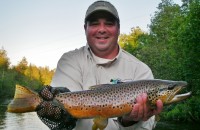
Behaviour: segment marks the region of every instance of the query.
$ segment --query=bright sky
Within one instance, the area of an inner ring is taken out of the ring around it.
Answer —
[[[0,47],[5,49],[12,65],[16,65],[24,56],[27,58],[28,62],[37,66],[49,66],[51,69],[56,68],[57,63],[62,54],[68,51],[73,50],[80,47],[85,45],[86,43],[85,35],[83,26],[85,13],[89,5],[96,0],[0,0]],[[129,33],[132,27],[139,26],[143,31],[148,31],[147,25],[150,24],[150,19],[154,14],[157,9],[157,7],[161,0],[108,0],[117,8],[121,23],[121,33]],[[174,0],[174,3],[181,4],[181,0]]]

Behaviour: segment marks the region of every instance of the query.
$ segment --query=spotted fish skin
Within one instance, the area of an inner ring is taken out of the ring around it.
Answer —
[[[120,115],[129,113],[130,112],[132,108],[137,94],[145,92],[145,88],[141,89],[139,90],[141,91],[137,91],[137,87],[132,89],[130,85],[129,84],[125,85],[125,83],[122,88],[122,86],[118,84],[114,85],[110,85],[110,87],[99,89],[76,92],[73,92],[69,94],[60,94],[55,97],[55,98],[61,102],[70,114],[77,118],[91,118],[95,116],[110,117],[120,116]]]
[[[73,116],[77,118],[91,118],[99,116],[102,117],[106,118],[117,117],[130,113],[132,109],[137,95],[141,93],[146,93],[148,94],[148,98],[151,104],[155,106],[156,100],[161,99],[165,105],[166,104],[170,101],[165,101],[170,98],[170,93],[172,99],[174,95],[175,97],[175,92],[187,84],[186,82],[182,81],[155,80],[141,80],[139,81],[135,81],[116,84],[112,84],[108,85],[108,84],[99,86],[95,89],[68,93],[59,94],[54,98],[56,99],[62,103],[67,111]]]

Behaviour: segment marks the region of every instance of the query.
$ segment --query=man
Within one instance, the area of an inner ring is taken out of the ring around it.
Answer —
[[[97,1],[90,5],[86,13],[85,19],[85,23],[84,27],[87,41],[87,45],[79,49],[65,53],[61,58],[58,63],[56,71],[54,76],[52,80],[51,86],[55,87],[59,86],[63,86],[67,88],[71,91],[87,90],[91,86],[99,84],[103,84],[110,83],[110,79],[121,79],[122,81],[129,80],[154,79],[152,73],[148,66],[143,63],[133,56],[120,48],[118,44],[118,37],[120,33],[120,20],[116,8],[110,3],[106,1]],[[155,119],[153,115],[160,113],[162,109],[162,103],[159,99],[157,102],[157,109],[155,110],[150,109],[146,102],[147,98],[147,94],[142,94],[137,96],[136,103],[132,111],[130,114],[122,117],[110,119],[106,130],[127,130],[132,129],[137,130],[141,130],[145,129],[150,130],[154,127],[155,123]],[[91,130],[93,122],[92,119],[79,119],[76,123],[74,130]]]

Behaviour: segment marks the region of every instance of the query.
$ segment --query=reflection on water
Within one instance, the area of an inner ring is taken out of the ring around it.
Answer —
[[[4,119],[5,121],[5,112],[4,108],[6,108],[4,106],[0,104],[0,130],[4,128],[3,127],[5,126]]]
[[[49,128],[41,122],[42,121],[38,118],[36,113],[35,112],[23,113],[12,113],[6,112],[8,101],[0,101],[0,130],[41,130],[39,129],[45,130],[49,130]]]
[[[7,130],[17,130],[15,129],[24,130],[38,130],[40,129],[45,130],[49,130],[48,127],[43,124],[37,116],[38,115],[34,112],[18,114],[14,113],[10,113],[6,112],[6,114],[4,124],[4,128],[2,129]]]

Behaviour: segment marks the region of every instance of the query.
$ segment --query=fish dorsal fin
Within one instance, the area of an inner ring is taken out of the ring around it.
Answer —
[[[111,84],[103,84],[95,85],[88,88],[91,90],[99,89],[106,88],[107,88],[114,84],[116,84],[125,83],[118,79],[112,79],[110,80]]]
[[[101,84],[97,85],[91,86],[90,85],[89,90],[101,89],[106,88],[111,86],[113,84]]]

